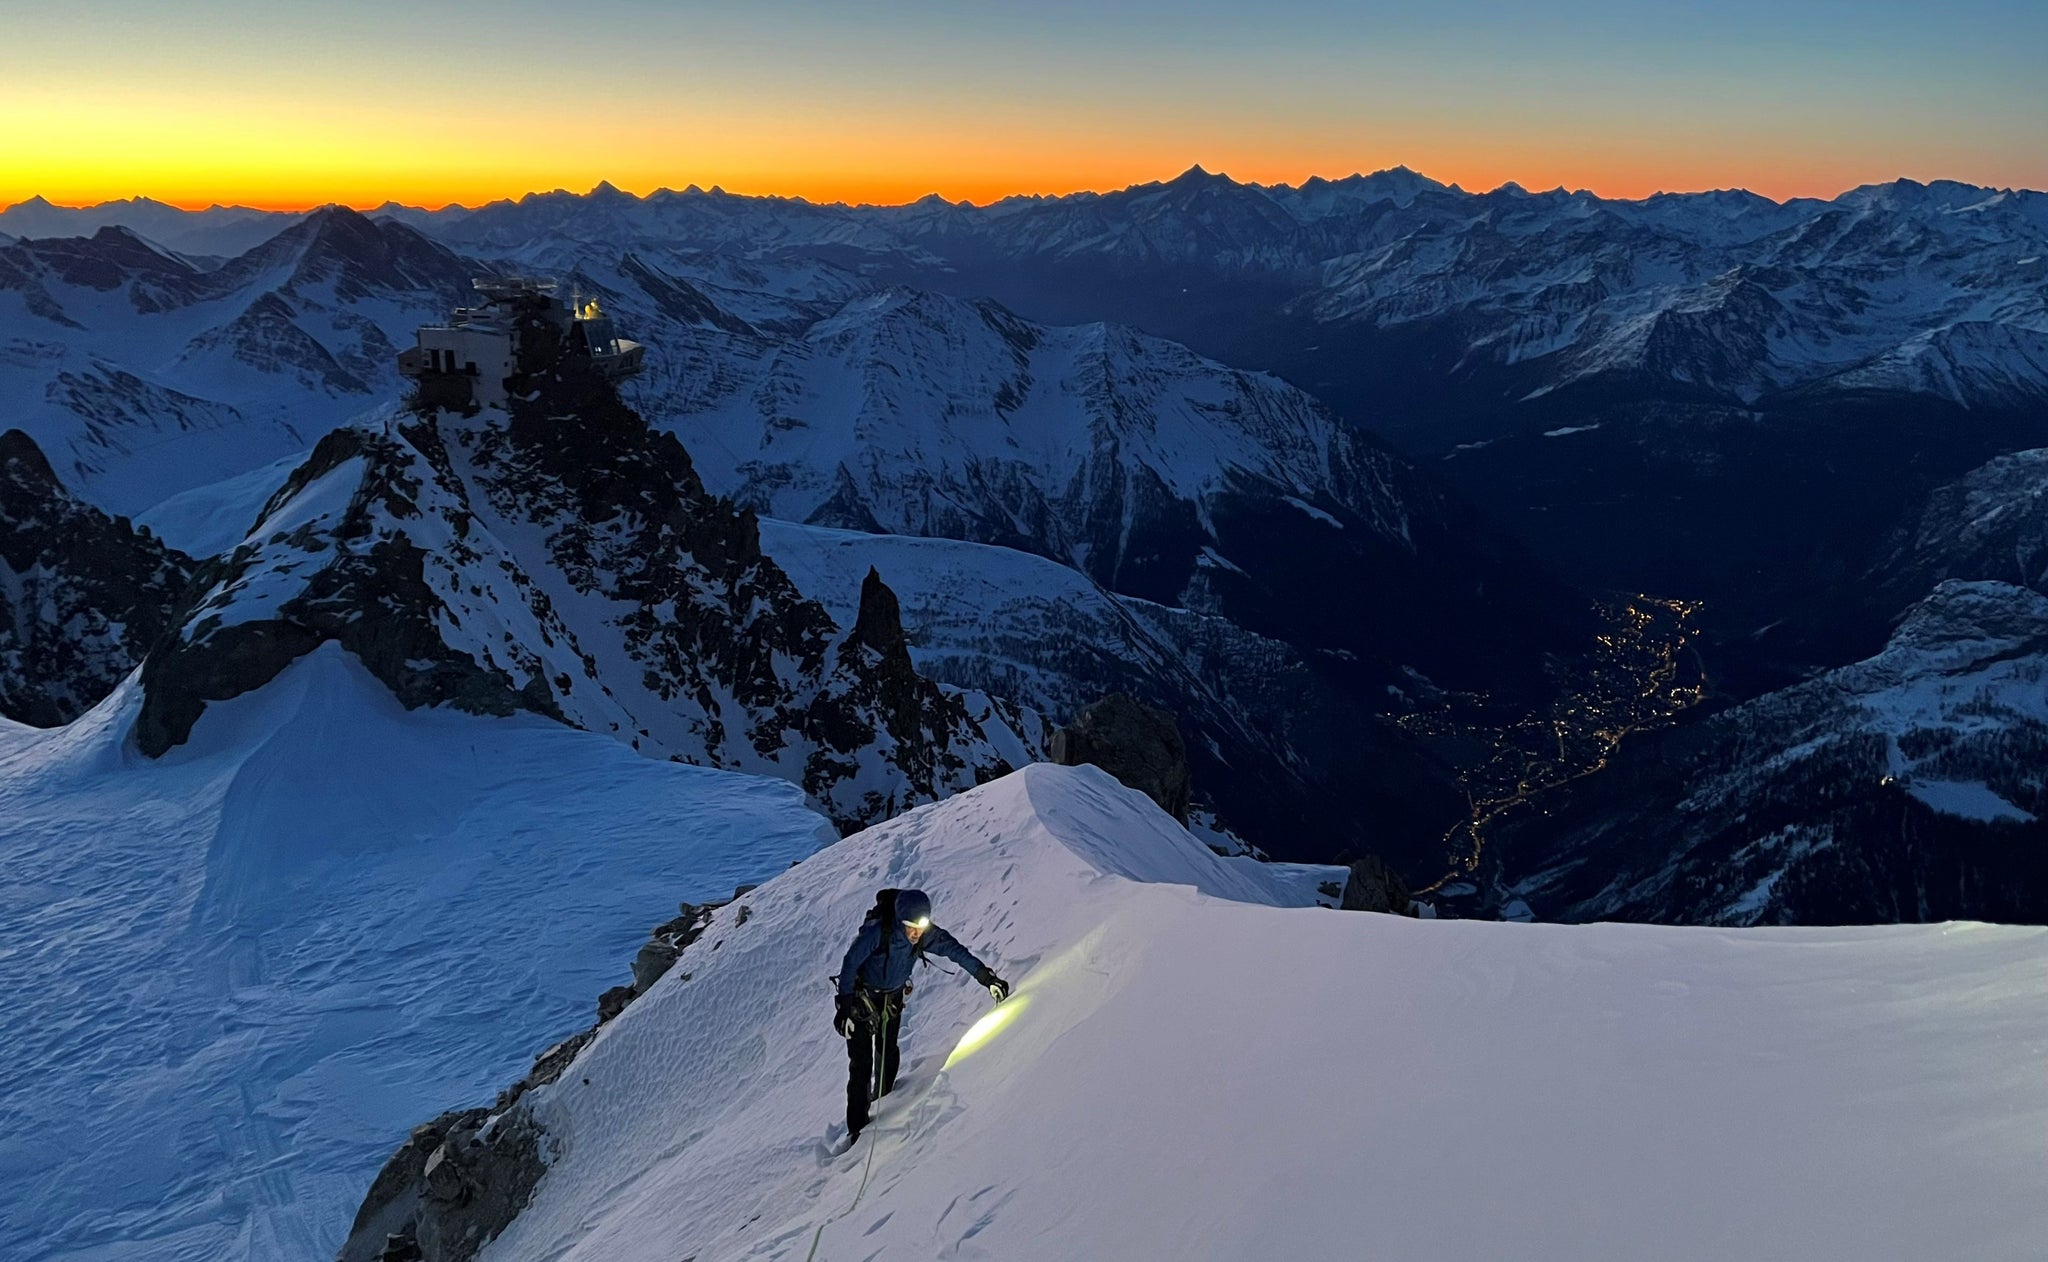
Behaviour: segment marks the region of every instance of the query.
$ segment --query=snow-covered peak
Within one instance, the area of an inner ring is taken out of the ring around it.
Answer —
[[[21,238],[88,236],[103,226],[123,226],[174,250],[197,255],[231,256],[243,252],[298,218],[298,214],[218,206],[191,212],[147,198],[121,199],[87,207],[57,207],[39,195],[0,211],[0,230]]]
[[[1199,187],[1213,183],[1235,185],[1236,181],[1224,174],[1212,174],[1197,162],[1174,178],[1163,183],[1165,187],[1179,186],[1189,188]]]
[[[1885,651],[1865,664],[1837,673],[1844,688],[1875,687],[1888,691],[1933,677],[1971,673],[2022,657],[2048,658],[2048,595],[2004,582],[1948,580],[1906,614]],[[2043,693],[2036,717],[2048,722],[2048,692]]]
[[[1226,489],[1246,485],[1347,509],[1389,537],[1403,535],[1404,507],[1386,494],[1392,477],[1374,468],[1390,461],[1303,393],[1274,378],[1227,369],[1180,346],[1115,324],[1049,328],[1022,320],[997,304],[888,288],[856,298],[808,329],[801,343],[771,347],[745,370],[751,380],[708,409],[664,418],[691,448],[710,485],[775,517],[889,531],[1003,541],[1023,535],[1061,558],[1093,548],[1102,572],[1112,572],[1135,523],[1162,510],[1154,498],[1187,503],[1199,519]]]
[[[2048,447],[2003,455],[1932,493],[1910,529],[1870,576],[1871,585],[1883,591],[1919,594],[1945,578],[1996,579],[2048,593]]]
[[[1268,190],[1300,220],[1310,222],[1334,214],[1356,213],[1376,203],[1386,203],[1401,208],[1412,206],[1417,198],[1429,194],[1450,192],[1450,187],[1401,165],[1369,174],[1355,174],[1334,181],[1318,176],[1309,178],[1297,187],[1279,186]]]
[[[452,300],[466,295],[473,276],[473,267],[408,225],[392,220],[376,221],[346,206],[333,205],[316,210],[258,248],[222,267],[214,286],[220,289],[282,272],[277,283],[289,289],[329,287],[337,301],[354,302],[375,296],[414,297],[424,292]]]

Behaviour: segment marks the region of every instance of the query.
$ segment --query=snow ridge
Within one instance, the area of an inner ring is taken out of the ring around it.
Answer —
[[[554,1154],[527,1207],[482,1251],[483,1262],[666,1262],[679,1257],[920,1256],[1203,1258],[1351,1255],[1359,1224],[1328,1205],[1360,1205],[1401,1256],[1727,1257],[1760,1240],[1801,1239],[1821,1259],[1915,1258],[1968,1239],[1982,1256],[2019,1258],[2048,1223],[2038,1188],[2048,1097],[2009,1043],[2048,1032],[2048,1008],[2034,977],[2042,930],[1961,925],[1751,933],[1417,921],[1304,907],[1260,881],[1256,864],[1215,859],[1147,802],[1090,768],[1034,767],[847,839],[721,910],[673,971],[585,1046],[568,1072],[512,1107],[547,1133]],[[919,978],[905,1027],[905,1075],[851,1153],[825,1156],[820,1138],[843,1101],[844,1060],[820,977],[882,884],[930,889],[937,919],[1018,984],[988,1024],[988,996],[935,968]],[[1460,1171],[1493,1188],[1495,1211],[1458,1213]],[[1926,1075],[1923,1057],[1936,1045],[1958,1073]],[[1977,1143],[1911,1143],[1928,1128]]]

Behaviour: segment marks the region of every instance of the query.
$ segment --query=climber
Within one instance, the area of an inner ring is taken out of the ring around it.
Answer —
[[[850,1063],[847,1103],[848,1144],[868,1123],[870,1103],[892,1090],[899,1065],[898,1032],[914,964],[930,951],[956,962],[1000,1004],[1010,993],[1009,985],[948,932],[931,924],[931,900],[922,890],[883,889],[865,919],[845,957],[838,977],[834,1029],[847,1040]]]

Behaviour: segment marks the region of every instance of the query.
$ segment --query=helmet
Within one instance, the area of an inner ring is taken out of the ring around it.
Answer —
[[[913,889],[902,889],[897,892],[895,904],[898,921],[908,924],[928,925],[931,912],[931,900],[924,891]]]

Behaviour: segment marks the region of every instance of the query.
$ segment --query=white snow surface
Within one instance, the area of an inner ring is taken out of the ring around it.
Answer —
[[[278,217],[259,244],[219,270],[203,271],[143,240],[76,243],[92,270],[74,275],[57,254],[17,249],[9,283],[0,284],[0,398],[10,405],[6,424],[26,430],[70,489],[110,512],[140,517],[174,496],[258,469],[309,447],[323,434],[400,392],[396,348],[411,344],[416,326],[446,317],[447,300],[415,276],[393,277],[345,221],[280,233],[294,218]]]
[[[2008,802],[1983,782],[1928,779],[1909,781],[1905,789],[1908,793],[1936,810],[1964,818],[1981,821],[2009,820],[2019,822],[2031,822],[2035,817],[2030,813]]]
[[[1017,534],[1056,543],[1059,556],[1092,539],[1090,526],[1126,541],[1142,508],[1156,495],[1190,503],[1205,526],[1215,501],[1231,488],[1259,487],[1336,520],[1310,499],[1348,510],[1385,537],[1407,537],[1407,510],[1396,489],[1394,459],[1360,439],[1308,395],[1275,377],[1230,369],[1176,344],[1111,324],[1048,328],[1023,321],[998,306],[892,288],[855,298],[793,340],[762,344],[729,338],[695,392],[646,397],[649,419],[680,437],[707,485],[768,516],[802,523],[867,518],[867,527],[894,534],[964,537]]]
[[[135,517],[137,524],[149,528],[167,543],[193,556],[204,557],[229,552],[252,532],[262,509],[297,467],[305,462],[311,451],[300,451],[252,471],[173,495]]]
[[[1391,1257],[1409,1259],[2035,1259],[2048,1232],[2048,929],[1966,924],[1770,931],[1421,921],[1297,906],[1285,887],[1218,860],[1143,799],[1092,768],[1034,767],[855,835],[724,909],[675,970],[596,1038],[559,1082],[528,1096],[556,1151],[528,1209],[484,1251],[486,1262],[795,1259]],[[980,989],[939,969],[921,973],[904,1030],[904,1076],[852,1150],[829,1157],[820,1141],[843,1107],[845,1053],[829,1027],[828,977],[878,886],[927,888],[938,920],[1017,985],[995,1032],[970,1051],[961,1040],[991,1006]]]
[[[46,731],[0,722],[0,1196],[0,1258],[295,1261],[333,1256],[372,1177],[411,1127],[448,1108],[487,1102],[550,1044],[590,1023],[599,992],[627,980],[632,951],[681,901],[724,897],[812,852],[832,835],[789,783],[640,758],[620,743],[531,715],[497,720],[438,710],[405,712],[351,655],[327,644],[258,692],[209,706],[187,745],[151,762],[128,739],[140,696],[134,680],[73,726]]]
[[[1184,722],[1238,724],[1242,730],[1263,730],[1260,712],[1245,693],[1256,687],[1257,670],[1275,677],[1300,668],[1296,650],[1194,609],[1169,607],[1104,590],[1077,570],[1031,553],[969,542],[838,530],[760,519],[762,546],[807,597],[821,602],[840,625],[850,625],[857,612],[863,575],[873,566],[896,594],[912,657],[920,672],[944,684],[1002,695],[1063,725],[1108,690],[1143,691],[1149,682],[1194,681],[1174,708]]]

